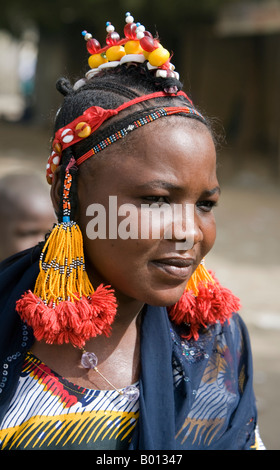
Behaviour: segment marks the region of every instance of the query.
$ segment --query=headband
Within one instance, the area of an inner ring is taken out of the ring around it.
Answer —
[[[47,168],[47,181],[51,184],[52,178],[55,171],[61,161],[62,152],[69,147],[88,137],[99,129],[103,123],[112,117],[117,115],[121,112],[133,106],[146,101],[164,97],[174,97],[181,96],[187,99],[189,103],[192,103],[188,96],[182,91],[175,93],[157,92],[135,98],[126,102],[114,109],[107,109],[97,106],[93,106],[85,110],[83,114],[57,131],[53,140],[52,147],[52,152],[48,160]],[[153,113],[146,116],[140,120],[135,121],[125,128],[109,136],[97,145],[94,150],[91,150],[77,159],[76,164],[79,165],[91,156],[97,153],[105,148],[109,145],[123,137],[136,128],[161,117],[176,114],[188,114],[194,115],[203,121],[205,121],[202,115],[192,107],[188,106],[182,106],[180,107],[164,107],[160,108],[158,113]]]

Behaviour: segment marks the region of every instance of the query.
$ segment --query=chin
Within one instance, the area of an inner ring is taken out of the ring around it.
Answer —
[[[155,307],[170,307],[176,304],[180,298],[180,296],[177,300],[173,301],[168,301],[170,302],[164,301],[147,302],[145,302],[149,305]]]
[[[172,291],[172,292],[168,291],[153,293],[150,298],[145,300],[145,304],[146,303],[152,306],[159,307],[168,307],[173,305],[177,303],[183,294],[185,289],[185,285],[183,288],[177,289],[176,288],[176,292]]]

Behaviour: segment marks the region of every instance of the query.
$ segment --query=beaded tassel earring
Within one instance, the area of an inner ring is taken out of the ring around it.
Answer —
[[[238,298],[234,296],[230,290],[220,285],[218,281],[214,278],[213,274],[206,269],[203,260],[191,277],[186,286],[184,293],[176,304],[168,309],[169,317],[174,323],[179,325],[183,323],[187,324],[189,328],[189,334],[185,336],[187,340],[193,338],[197,340],[199,336],[199,330],[219,321],[222,324],[229,320],[232,314],[240,309],[240,302]]]
[[[72,181],[71,169],[76,161],[72,158],[66,169],[63,191],[63,221],[55,225],[43,248],[40,258],[39,266],[40,270],[35,286],[34,293],[27,291],[16,304],[16,309],[24,322],[32,327],[35,338],[39,341],[43,340],[51,344],[71,343],[75,347],[82,348],[89,339],[101,334],[108,336],[117,310],[117,305],[113,290],[108,286],[101,285],[94,290],[85,270],[82,233],[76,222],[70,220],[71,208],[69,199]]]

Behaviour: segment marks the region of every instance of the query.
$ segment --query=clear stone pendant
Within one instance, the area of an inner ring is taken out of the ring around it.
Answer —
[[[126,387],[122,390],[119,390],[97,369],[98,359],[94,352],[90,352],[83,350],[82,356],[81,359],[81,365],[86,369],[94,369],[107,383],[123,397],[128,401],[130,402],[135,401],[139,398],[140,393],[138,388],[132,385]]]
[[[125,387],[122,392],[122,395],[129,401],[136,401],[139,397],[140,393],[138,388],[132,385]]]
[[[92,369],[96,368],[98,361],[97,356],[92,352],[90,352],[84,351],[81,358],[81,364],[84,368],[88,369]]]

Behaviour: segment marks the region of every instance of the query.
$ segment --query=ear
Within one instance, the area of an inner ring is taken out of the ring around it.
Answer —
[[[52,202],[56,215],[60,214],[59,213],[59,209],[61,198],[61,184],[60,171],[61,167],[58,167],[55,172],[53,176],[52,184],[50,193]]]

